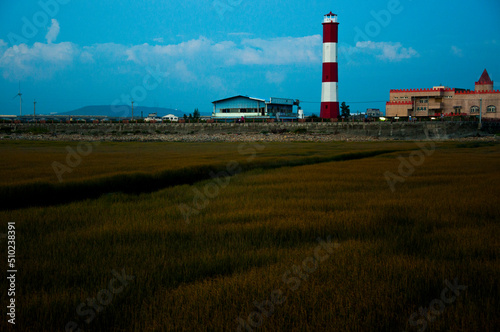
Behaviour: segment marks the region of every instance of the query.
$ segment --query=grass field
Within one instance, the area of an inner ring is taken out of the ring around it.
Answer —
[[[52,167],[53,161],[65,162],[68,146],[76,151],[76,143],[1,142],[0,146],[1,168],[0,197],[4,202],[25,198],[19,209],[4,204],[0,217],[4,234],[10,221],[16,224],[16,329],[2,320],[1,331],[149,331],[496,331],[500,325],[499,200],[500,145],[496,144],[391,142],[371,143],[276,143],[270,144],[100,143],[59,181]],[[0,281],[2,307],[7,311],[7,278]],[[7,261],[7,239],[0,239],[2,260]],[[56,198],[33,202],[36,197],[46,195],[45,188]],[[137,184],[144,180],[151,189]]]

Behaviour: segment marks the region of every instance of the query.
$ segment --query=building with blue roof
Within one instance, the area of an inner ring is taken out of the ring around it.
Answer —
[[[300,112],[299,101],[297,100],[281,98],[272,98],[268,101],[261,99],[240,95],[213,101],[213,108],[212,119],[229,119],[252,118],[293,118],[297,119]],[[297,105],[298,110],[294,114],[293,106]]]

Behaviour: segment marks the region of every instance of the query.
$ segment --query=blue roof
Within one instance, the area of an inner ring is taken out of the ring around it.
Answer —
[[[237,96],[230,97],[218,100],[211,102],[215,104],[215,103],[224,101],[237,98],[246,98],[252,100],[264,102],[266,101],[263,99],[255,98],[241,95],[237,95]]]

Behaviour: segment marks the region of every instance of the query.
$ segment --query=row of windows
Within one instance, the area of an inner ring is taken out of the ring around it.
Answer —
[[[496,113],[496,106],[492,105],[491,105],[487,107],[486,112],[489,113]],[[470,112],[473,113],[479,113],[479,107],[477,106],[473,106],[470,108]]]
[[[240,108],[236,108],[234,109],[221,109],[220,112],[223,113],[255,113],[259,112],[259,110],[254,108],[248,109],[243,109],[245,108],[239,109]],[[261,111],[265,110],[263,109],[265,108],[261,108]]]
[[[428,103],[428,99],[420,99],[419,102],[422,103]]]
[[[496,106],[492,105],[491,105],[486,108],[486,112],[489,113],[496,113]],[[470,109],[470,113],[479,113],[479,107],[477,106],[472,106]],[[454,108],[458,114],[460,114],[462,109],[462,107],[458,106],[456,107],[454,107]],[[416,111],[427,111],[427,107],[417,107]]]

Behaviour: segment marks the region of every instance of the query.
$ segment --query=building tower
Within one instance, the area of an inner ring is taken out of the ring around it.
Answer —
[[[337,118],[339,114],[338,89],[338,69],[337,56],[338,28],[337,15],[331,12],[324,16],[323,27],[323,57],[322,92],[320,118]]]
[[[494,83],[493,82],[490,78],[486,69],[485,69],[482,74],[478,82],[475,83],[475,90],[476,92],[487,91],[493,91],[493,87]]]

